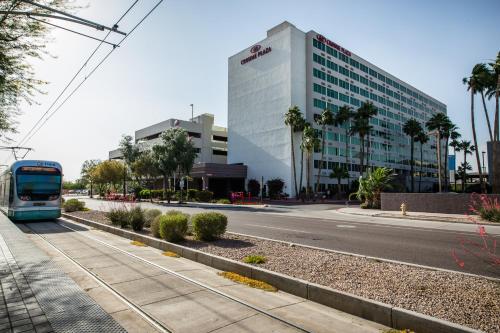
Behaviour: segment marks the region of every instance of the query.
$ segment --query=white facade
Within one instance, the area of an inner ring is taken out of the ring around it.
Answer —
[[[345,104],[357,109],[363,101],[372,101],[380,113],[370,121],[373,128],[370,138],[370,165],[390,167],[406,178],[410,168],[410,150],[409,139],[402,131],[402,126],[406,120],[413,118],[424,124],[436,112],[446,112],[446,105],[391,75],[314,31],[304,33],[288,22],[284,22],[268,31],[266,38],[229,58],[228,97],[228,163],[245,163],[248,167],[248,178],[269,180],[278,177],[283,179],[287,187],[286,192],[293,195],[294,182],[292,174],[290,129],[284,125],[284,115],[291,106],[298,105],[309,123],[315,124],[314,117],[328,107],[335,112]],[[324,165],[320,180],[323,189],[337,182],[328,177],[334,165],[339,164],[345,165],[347,152],[351,179],[359,177],[359,139],[355,136],[346,137],[344,128],[329,126],[324,133],[326,137]],[[428,184],[434,181],[437,163],[435,153],[430,147],[436,143],[432,137],[424,149],[424,181]],[[315,152],[313,158],[314,162],[311,168],[311,186],[315,184],[321,153]],[[294,140],[298,182],[300,178],[300,137],[297,133]],[[420,146],[416,142],[414,154],[417,162],[414,170],[419,171]],[[350,152],[345,151],[345,139],[349,140]],[[302,186],[306,186],[304,173]]]
[[[170,119],[136,131],[135,134],[135,143],[139,146],[141,150],[151,149],[153,145],[160,143],[160,135],[168,129],[178,127],[185,129],[198,151],[198,155],[195,160],[195,164],[200,163],[214,163],[227,164],[227,129],[223,127],[214,125],[214,115],[210,114],[203,114],[196,117],[191,121],[175,119]],[[115,159],[123,158],[119,148],[109,152],[109,159]]]

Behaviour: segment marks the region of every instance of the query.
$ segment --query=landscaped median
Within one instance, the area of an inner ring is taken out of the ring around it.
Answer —
[[[198,241],[189,237],[179,244],[169,243],[149,235],[149,228],[139,233],[111,226],[105,213],[97,211],[87,212],[74,212],[66,216],[82,223],[132,239],[163,250],[176,253],[184,257],[213,267],[225,271],[233,272],[268,283],[283,291],[327,305],[348,313],[400,329],[409,328],[419,333],[432,332],[474,332],[462,325],[487,332],[500,332],[500,285],[499,281],[450,272],[433,270],[417,267],[379,261],[274,241],[245,236],[226,234],[212,242]],[[250,262],[261,262],[261,264],[245,264],[244,259]]]

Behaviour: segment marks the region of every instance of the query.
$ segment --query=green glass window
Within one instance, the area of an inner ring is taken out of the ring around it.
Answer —
[[[350,72],[350,78],[355,80],[358,81],[359,81],[359,75],[351,71]]]
[[[368,67],[362,64],[360,64],[360,70],[366,73],[368,73]]]
[[[338,78],[335,77],[330,75],[327,75],[327,80],[328,82],[333,84],[338,85]]]
[[[345,95],[341,93],[339,93],[339,99],[344,102],[347,103],[349,103],[349,96]]]
[[[326,73],[323,72],[315,68],[313,70],[313,76],[321,79],[324,80],[326,79]]]
[[[370,68],[369,69],[369,74],[374,77],[377,78],[378,74],[376,71]]]
[[[360,82],[368,86],[369,85],[368,80],[368,79],[362,76],[360,76]]]
[[[343,80],[339,79],[339,86],[347,90],[349,90],[349,83]]]
[[[385,87],[384,87],[381,85],[377,85],[377,87],[378,91],[383,92],[381,93],[385,94]]]
[[[360,94],[365,97],[369,98],[369,92],[367,90],[360,88]]]
[[[370,93],[370,99],[374,101],[378,101],[377,95],[373,93]]]
[[[350,65],[354,67],[359,69],[359,64],[360,66],[359,62],[358,62],[355,60],[351,58],[350,59]]]
[[[360,105],[360,101],[357,99],[353,97],[350,97],[350,104],[352,104],[354,106],[359,107]]]
[[[338,71],[338,65],[335,63],[329,60],[327,60],[326,65],[329,68],[335,71]]]
[[[339,72],[344,75],[348,77],[349,77],[349,70],[341,66],[339,66]]]
[[[322,65],[323,66],[325,66],[326,62],[326,59],[325,58],[320,56],[315,53],[313,55],[313,61]]]
[[[314,91],[321,94],[326,95],[326,87],[322,86],[318,84],[314,83],[313,86],[313,91]]]
[[[331,98],[338,99],[338,92],[334,90],[330,89],[327,89],[327,96]]]
[[[379,73],[378,75],[378,79],[385,83],[386,79],[385,76]]]
[[[346,55],[342,53],[339,53],[339,59],[348,64],[349,64],[349,57]]]
[[[385,105],[386,103],[386,99],[380,96],[378,96],[378,102]]]
[[[350,87],[350,91],[355,93],[359,94],[360,88],[353,84],[351,84]]]

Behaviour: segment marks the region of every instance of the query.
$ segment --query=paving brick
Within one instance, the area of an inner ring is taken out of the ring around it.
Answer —
[[[27,324],[27,325],[15,327],[12,330],[13,333],[17,333],[26,332],[33,329],[33,325],[31,324]]]
[[[35,329],[36,333],[48,333],[53,332],[53,330],[50,324],[47,322],[48,323],[38,324],[40,325],[35,325]]]

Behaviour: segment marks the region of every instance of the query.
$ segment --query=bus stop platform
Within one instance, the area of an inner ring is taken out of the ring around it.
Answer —
[[[126,330],[121,326],[57,266],[55,262],[44,253],[20,230],[23,224],[17,225],[12,222],[4,215],[0,213],[0,332],[126,332]]]

